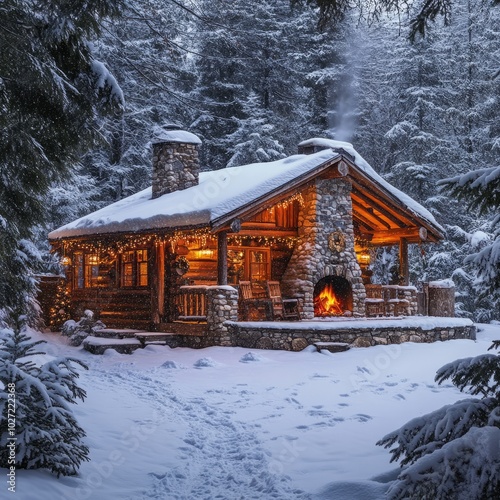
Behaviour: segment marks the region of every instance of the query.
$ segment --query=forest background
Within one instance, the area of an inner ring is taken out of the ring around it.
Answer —
[[[450,277],[456,284],[457,314],[482,322],[500,319],[499,271],[498,242],[498,204],[472,207],[442,190],[441,180],[485,171],[495,173],[498,186],[500,70],[500,10],[481,0],[455,0],[452,12],[427,24],[425,36],[410,37],[415,11],[379,13],[377,20],[361,9],[350,9],[318,28],[319,10],[307,5],[314,2],[223,0],[176,1],[168,0],[89,1],[87,12],[66,12],[66,2],[41,0],[42,9],[35,15],[11,0],[1,13],[3,55],[0,88],[3,127],[0,154],[2,207],[0,211],[0,270],[5,279],[0,284],[0,309],[16,309],[33,284],[36,272],[59,272],[57,257],[50,254],[46,236],[50,230],[151,185],[151,142],[155,129],[167,123],[179,123],[202,138],[202,167],[207,170],[277,159],[297,152],[298,142],[315,136],[349,141],[384,178],[425,205],[447,230],[447,240],[438,245],[411,246],[411,284]],[[376,281],[397,282],[397,250],[380,250],[374,269]],[[23,36],[23,26],[39,26],[40,41],[26,36],[27,55],[24,61],[18,39]],[[487,267],[478,271],[476,257],[489,250]],[[42,140],[51,133],[51,150]],[[33,110],[39,110],[41,120],[33,120]],[[56,65],[45,64],[47,53]],[[91,125],[79,118],[91,116]]]

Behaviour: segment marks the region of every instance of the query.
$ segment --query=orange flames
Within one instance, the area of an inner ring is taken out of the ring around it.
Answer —
[[[343,313],[342,304],[336,296],[332,284],[327,284],[314,300],[314,308],[316,316],[321,316],[342,315]]]

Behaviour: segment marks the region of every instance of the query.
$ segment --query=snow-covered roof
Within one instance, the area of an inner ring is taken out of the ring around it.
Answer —
[[[198,185],[182,190],[169,193],[153,199],[151,187],[65,225],[49,234],[49,239],[54,239],[111,233],[148,231],[149,230],[210,225],[216,221],[230,216],[234,212],[265,197],[295,181],[305,178],[323,165],[331,165],[333,160],[341,155],[333,149],[341,148],[354,157],[356,166],[365,174],[380,185],[417,217],[422,218],[439,231],[443,230],[437,223],[431,213],[407,195],[398,190],[382,179],[349,143],[324,139],[311,139],[300,144],[324,146],[328,148],[309,155],[295,155],[272,162],[253,164],[200,173]],[[168,130],[164,134],[190,134],[184,131]]]
[[[65,225],[49,234],[49,239],[63,238],[105,233],[130,232],[185,226],[198,226],[207,225],[216,220],[315,169],[322,164],[340,155],[330,149],[311,155],[296,155],[273,162],[253,164],[200,173],[199,184],[183,190],[177,191],[152,199],[152,191],[151,187]]]

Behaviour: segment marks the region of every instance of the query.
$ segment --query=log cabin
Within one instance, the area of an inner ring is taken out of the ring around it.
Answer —
[[[300,319],[341,315],[365,316],[371,299],[366,297],[370,279],[369,264],[370,250],[379,246],[399,245],[400,275],[399,292],[406,293],[414,289],[408,286],[408,245],[423,242],[439,242],[445,233],[428,210],[381,178],[349,143],[318,138],[300,142],[298,154],[276,161],[202,172],[199,159],[200,140],[196,135],[169,125],[156,135],[153,145],[153,167],[151,187],[65,225],[49,234],[51,246],[60,256],[65,269],[64,294],[68,298],[69,315],[76,320],[84,309],[91,309],[106,325],[114,327],[143,328],[160,331],[184,331],[192,327],[203,333],[211,314],[225,318],[238,318],[233,306],[214,306],[212,290],[237,292],[240,282],[251,282],[255,296],[264,296],[267,281],[278,282],[284,296],[300,299]],[[328,308],[322,298],[326,290],[335,296],[336,307]],[[407,315],[417,312],[412,299]]]

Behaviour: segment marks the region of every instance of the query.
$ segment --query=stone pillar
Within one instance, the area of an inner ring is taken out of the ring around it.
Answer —
[[[298,221],[298,240],[282,279],[282,290],[284,295],[290,297],[299,297],[302,301],[302,319],[309,319],[314,317],[313,297],[314,285],[312,282],[311,273],[312,268],[317,264],[314,254],[314,250],[317,228],[315,224],[316,218],[316,208],[317,194],[315,185],[307,188],[301,193],[304,203],[299,212]]]
[[[409,301],[409,315],[416,315],[418,312],[417,291],[416,287],[412,286],[400,286],[398,290],[398,298],[400,298]]]
[[[337,276],[345,278],[351,285],[353,297],[353,315],[358,316],[365,316],[364,302],[366,294],[362,279],[362,273],[356,258],[354,247],[354,233],[350,192],[351,186],[349,182],[342,178],[318,180],[310,187],[302,193],[304,204],[299,215],[298,228],[299,238],[282,280],[284,292],[289,296],[297,296],[303,298],[303,319],[310,319],[314,317],[313,297],[315,284],[321,279],[328,276]],[[341,242],[335,246],[335,235],[341,235]]]
[[[157,135],[153,143],[153,163],[152,186],[152,197],[156,198],[168,193],[189,188],[199,184],[199,173],[200,169],[198,151],[201,141],[197,136],[189,132],[181,130],[176,125],[169,125]]]
[[[232,346],[231,338],[227,328],[224,324],[225,321],[238,321],[238,291],[233,287],[227,286],[214,286],[208,287],[206,292],[207,306],[207,336],[211,337],[213,341],[213,345],[228,346]]]

